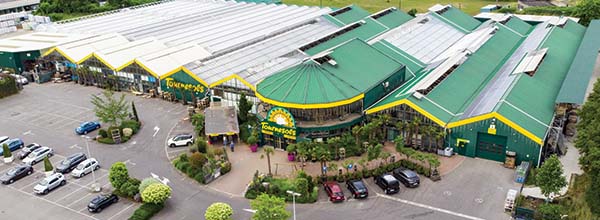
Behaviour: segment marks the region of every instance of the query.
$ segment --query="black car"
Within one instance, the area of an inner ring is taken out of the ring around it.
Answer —
[[[88,205],[88,211],[93,213],[100,212],[105,208],[109,206],[114,203],[118,202],[119,199],[117,195],[111,194],[106,194],[104,195],[100,195],[91,200],[89,204]]]
[[[0,181],[4,184],[10,184],[20,179],[33,173],[33,169],[31,166],[23,164],[24,165],[19,165],[13,168],[9,169],[6,173],[1,176],[0,177]]]
[[[17,156],[19,159],[23,159],[27,157],[30,153],[37,149],[41,147],[42,146],[36,143],[32,143],[26,146],[21,150]]]
[[[375,182],[378,186],[384,190],[384,193],[389,194],[393,194],[398,193],[400,188],[399,185],[399,181],[391,175],[389,174],[383,174],[375,177]]]
[[[74,154],[69,156],[59,163],[56,168],[56,172],[62,173],[63,174],[71,172],[78,164],[87,159],[86,155],[82,153],[76,153]]]
[[[401,182],[407,187],[413,188],[419,186],[420,182],[419,176],[413,171],[405,168],[398,168],[394,170],[393,171],[393,176]]]
[[[368,190],[366,186],[362,180],[349,180],[347,183],[347,187],[352,194],[355,199],[363,198],[367,198],[368,196]]]

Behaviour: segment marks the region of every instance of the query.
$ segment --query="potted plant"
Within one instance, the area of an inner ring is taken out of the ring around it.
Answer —
[[[12,153],[9,148],[7,144],[3,144],[3,152],[4,162],[7,163],[11,163],[13,161],[13,157]]]
[[[291,161],[295,161],[295,154],[292,152],[288,152],[288,161],[293,162]]]
[[[54,169],[52,164],[50,160],[49,161],[49,157],[45,157],[44,159],[44,163],[45,175],[48,176],[52,175],[54,173]]]
[[[258,144],[258,139],[256,135],[255,134],[254,132],[253,134],[248,137],[247,142],[250,146],[251,151],[253,152],[257,152],[258,148],[257,142]]]

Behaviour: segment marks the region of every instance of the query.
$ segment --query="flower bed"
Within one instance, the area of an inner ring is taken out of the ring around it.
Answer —
[[[291,203],[293,199],[291,195],[287,193],[288,190],[296,192],[301,194],[301,196],[297,196],[294,200],[298,203],[313,203],[317,201],[319,188],[313,178],[301,171],[294,179],[279,178],[275,178],[262,175],[259,175],[257,170],[244,196],[249,199],[254,199],[260,194],[264,193],[282,198]]]
[[[110,135],[112,130],[118,129],[121,135],[121,142],[119,143],[124,143],[131,139],[132,136],[138,133],[141,127],[141,122],[140,122],[133,120],[124,120],[119,127],[111,127],[107,129],[109,130],[101,129],[99,130],[98,135],[101,137],[97,138],[98,143],[109,144],[116,144]],[[131,135],[125,135],[125,129],[131,129]]]
[[[231,164],[228,160],[226,153],[222,148],[214,148],[206,154],[195,152],[190,155],[184,153],[172,161],[175,168],[184,173],[191,178],[202,184],[207,184],[212,181],[218,176],[228,173],[231,169]]]

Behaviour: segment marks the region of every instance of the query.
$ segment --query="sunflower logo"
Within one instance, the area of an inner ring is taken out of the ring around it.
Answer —
[[[269,116],[268,120],[276,123],[279,125],[287,127],[294,127],[294,122],[293,118],[291,114],[285,110],[280,108],[275,108],[277,109],[272,109],[270,113],[269,112]]]

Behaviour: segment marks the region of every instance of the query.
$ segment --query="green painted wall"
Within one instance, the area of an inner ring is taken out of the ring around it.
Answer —
[[[366,108],[370,106],[402,84],[405,80],[405,67],[403,67],[396,72],[397,73],[392,74],[385,80],[382,82],[390,82],[386,89],[381,83],[367,91],[365,94],[363,107]]]
[[[166,78],[165,78],[160,81],[161,89],[163,91],[174,93],[177,99],[182,99],[182,89],[175,89],[175,87],[184,88],[184,95],[187,101],[192,101],[192,91],[196,98],[202,98],[206,96],[208,90],[206,86],[205,86],[183,71],[180,71]]]
[[[8,68],[12,68],[16,70],[18,72],[24,71],[24,67],[23,62],[27,60],[34,60],[41,56],[39,51],[27,51],[25,52],[20,52],[16,53],[8,52],[0,52],[0,67]]]
[[[496,124],[497,135],[508,137],[506,147],[507,151],[512,151],[516,152],[516,165],[519,165],[523,161],[530,161],[537,166],[541,147],[539,145],[523,135],[498,120],[494,123]],[[493,119],[488,119],[457,127],[450,129],[451,131],[449,138],[449,144],[454,148],[455,152],[471,157],[475,157],[476,153],[477,137],[478,132],[487,133],[489,127]],[[463,149],[459,149],[456,145],[457,141],[456,138],[466,139],[470,141]]]

